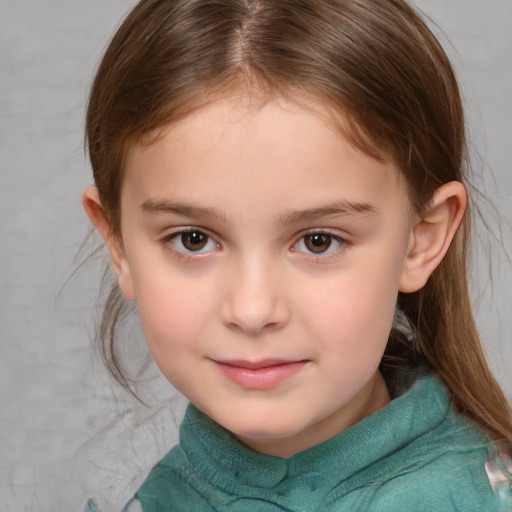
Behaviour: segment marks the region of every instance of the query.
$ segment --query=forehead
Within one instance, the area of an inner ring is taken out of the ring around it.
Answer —
[[[129,153],[126,163],[123,190],[129,188],[132,195],[154,199],[183,192],[180,187],[187,187],[189,200],[206,190],[211,194],[210,200],[224,202],[229,193],[250,196],[260,194],[260,203],[272,196],[278,202],[288,203],[292,193],[305,202],[313,192],[319,196],[317,200],[331,200],[331,195],[340,194],[342,187],[359,201],[367,200],[363,196],[376,198],[392,190],[403,192],[398,173],[392,162],[378,160],[362,152],[343,136],[343,119],[337,114],[335,122],[331,112],[317,103],[310,103],[307,107],[278,98],[265,102],[236,97],[220,100],[198,110],[161,130],[151,142],[135,146]],[[247,185],[236,189],[237,184]]]

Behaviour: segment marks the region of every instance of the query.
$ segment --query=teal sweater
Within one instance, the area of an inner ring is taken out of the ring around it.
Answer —
[[[423,377],[386,407],[323,443],[286,459],[261,454],[244,447],[225,430],[190,404],[180,430],[180,444],[172,449],[154,468],[136,494],[144,512],[190,511],[257,512],[298,511],[302,512],[359,511],[389,512],[412,511],[429,511],[494,512],[502,510],[490,486],[485,467],[489,444],[471,424],[452,410],[444,387],[433,377]]]
[[[260,454],[247,448],[234,439],[232,435],[190,404],[180,428],[180,444],[172,449],[153,469],[125,511],[162,512],[283,512],[358,512],[499,512],[512,511],[510,476],[498,458],[488,461],[499,481],[496,492],[492,491],[485,468],[486,462],[493,448],[477,429],[451,409],[448,395],[442,384],[435,377],[423,377],[384,408],[323,443],[286,459]],[[100,512],[91,500],[86,512]]]

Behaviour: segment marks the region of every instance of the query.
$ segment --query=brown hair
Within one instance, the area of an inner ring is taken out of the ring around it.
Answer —
[[[87,139],[95,182],[114,235],[120,237],[120,193],[125,152],[157,129],[180,118],[218,96],[244,88],[275,95],[286,95],[289,99],[313,97],[348,119],[349,127],[344,133],[356,146],[377,158],[384,153],[392,158],[404,177],[414,209],[421,214],[427,208],[435,190],[442,184],[455,180],[464,182],[466,147],[463,111],[457,82],[448,58],[429,28],[404,0],[141,0],[125,19],[106,51],[91,88],[87,116]],[[395,366],[413,368],[424,363],[443,380],[451,395],[454,407],[482,427],[491,437],[512,445],[511,411],[485,360],[470,306],[466,272],[467,249],[470,230],[469,212],[444,259],[422,291],[399,295],[399,325],[392,330],[382,365],[384,372]],[[106,303],[99,335],[104,359],[114,377],[127,387],[129,383],[119,363],[115,346],[116,330],[127,306],[117,285],[113,286]]]

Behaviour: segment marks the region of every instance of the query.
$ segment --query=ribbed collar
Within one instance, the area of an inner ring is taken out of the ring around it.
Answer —
[[[377,461],[381,461],[410,445],[427,432],[432,432],[445,418],[450,410],[447,393],[443,386],[435,377],[427,376],[420,378],[407,390],[385,407],[332,438],[320,444],[286,459],[262,454],[251,450],[241,444],[229,433],[192,405],[188,409],[180,428],[180,443],[191,464],[212,484],[231,493],[243,492],[247,495],[257,496],[260,492],[271,491],[278,494],[288,494],[291,488],[307,485],[311,491],[317,490],[324,494],[340,487],[344,481],[352,480],[351,487],[355,484],[354,479]]]

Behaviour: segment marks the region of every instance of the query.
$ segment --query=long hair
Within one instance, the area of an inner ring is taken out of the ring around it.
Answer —
[[[297,102],[311,97],[348,121],[342,132],[354,145],[374,158],[392,157],[406,184],[412,207],[420,215],[426,211],[437,187],[453,180],[465,182],[466,148],[464,117],[458,85],[447,55],[419,15],[403,0],[141,0],[127,16],[105,52],[90,93],[87,116],[87,141],[96,185],[114,236],[120,237],[120,195],[125,155],[134,144],[148,142],[150,135],[218,97],[244,89],[271,96],[280,95]],[[384,373],[397,366],[412,370],[422,363],[441,378],[450,392],[455,409],[475,422],[492,438],[512,446],[512,425],[509,405],[486,363],[470,306],[466,268],[471,216],[469,211],[444,259],[420,292],[399,295],[398,306],[399,325],[392,330],[381,367]],[[114,285],[106,302],[99,334],[103,357],[114,377],[124,385],[128,384],[116,353],[116,328],[126,306],[118,287]]]

